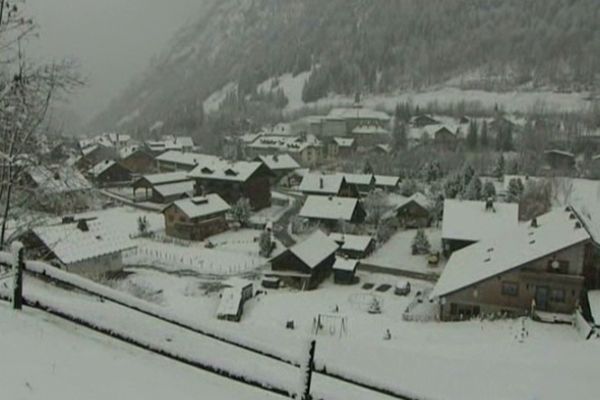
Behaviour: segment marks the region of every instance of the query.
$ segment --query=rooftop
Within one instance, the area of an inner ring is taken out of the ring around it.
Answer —
[[[442,234],[442,239],[448,239],[470,241],[478,241],[505,231],[512,229],[518,225],[518,214],[519,206],[515,203],[505,203],[497,202],[493,203],[493,209],[486,210],[486,201],[471,201],[446,199],[444,203]]]
[[[336,257],[336,260],[332,268],[335,270],[346,271],[355,271],[357,267],[358,263],[358,261],[357,260],[345,259],[340,257]]]
[[[242,182],[246,181],[261,167],[262,163],[257,161],[247,162],[249,161],[230,161],[221,159],[214,157],[201,160],[195,168],[187,175],[192,178],[196,178]]]
[[[145,175],[141,178],[149,182],[150,184],[155,185],[178,182],[184,181],[189,179],[186,172],[180,171],[172,172],[155,174]]]
[[[304,175],[301,183],[299,186],[299,191],[304,192],[338,195],[344,181],[343,175],[326,175],[315,173],[309,173]]]
[[[337,233],[330,233],[328,238],[330,238],[340,245],[342,250],[359,251],[365,251],[373,240],[372,236],[361,235],[357,235]]]
[[[230,211],[230,206],[217,194],[207,194],[209,195],[197,197],[179,200],[166,207],[166,209],[174,205],[182,211],[188,218],[192,219]]]
[[[299,213],[299,216],[306,218],[312,218],[332,220],[337,220],[350,221],[358,204],[358,199],[354,198],[350,198],[333,196],[308,196],[302,208]]]
[[[194,180],[188,180],[184,181],[172,183],[168,183],[154,186],[154,190],[156,190],[161,196],[166,197],[177,195],[190,194],[194,193]]]
[[[453,253],[447,263],[443,272],[432,293],[432,297],[444,296],[477,283],[519,267],[525,264],[545,256],[586,241],[590,239],[590,235],[573,212],[562,209],[558,209],[537,218],[537,227],[533,227],[530,222],[520,224],[504,231],[496,231],[494,236],[489,236],[483,240]]]
[[[288,154],[279,154],[275,155],[263,155],[258,157],[267,167],[273,171],[280,170],[284,170],[295,169],[300,168],[300,166],[293,157]]]
[[[175,150],[170,150],[156,157],[156,161],[172,163],[188,166],[194,166],[199,164],[203,164],[209,162],[213,162],[219,160],[219,158],[215,156],[211,155],[188,152],[184,152]]]
[[[290,248],[289,251],[291,252],[309,267],[313,268],[336,252],[339,246],[333,240],[328,238],[322,231],[318,230],[304,241],[297,244]]]

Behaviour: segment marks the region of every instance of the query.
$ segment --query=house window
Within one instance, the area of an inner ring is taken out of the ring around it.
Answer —
[[[551,294],[551,301],[559,303],[565,303],[566,293],[564,289],[552,289]]]
[[[519,284],[515,282],[503,282],[501,291],[503,295],[508,296],[518,296],[519,288]]]

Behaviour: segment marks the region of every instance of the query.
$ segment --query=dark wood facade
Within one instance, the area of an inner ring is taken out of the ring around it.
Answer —
[[[156,162],[153,156],[149,153],[141,149],[138,149],[120,161],[122,165],[129,169],[132,173],[139,174],[144,174],[153,172],[157,169],[156,166]]]
[[[399,226],[410,229],[423,228],[431,226],[432,218],[429,210],[417,202],[412,200],[403,205],[396,210],[395,215],[398,222]]]
[[[201,241],[211,236],[227,231],[229,229],[225,216],[227,212],[221,212],[214,214],[193,218],[189,218],[176,204],[172,204],[163,210],[165,221],[166,234],[169,236],[192,241]]]
[[[259,210],[271,206],[271,181],[272,175],[266,166],[263,164],[249,177],[244,181],[224,179],[195,177],[195,191],[196,195],[202,195],[206,193],[215,193],[222,197],[228,204],[232,205],[242,198],[247,198],[253,210]]]
[[[312,269],[296,256],[293,252],[288,249],[270,261],[272,270],[277,276],[277,272],[281,272],[280,278],[288,285],[295,288],[305,290],[310,290],[314,289],[327,278],[331,274],[333,265],[335,261],[335,251]]]
[[[95,183],[101,185],[106,185],[116,183],[128,182],[132,179],[131,171],[127,168],[122,165],[118,162],[116,162],[96,176],[92,177]]]

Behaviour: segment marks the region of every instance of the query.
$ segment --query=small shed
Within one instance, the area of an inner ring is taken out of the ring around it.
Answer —
[[[358,261],[354,260],[337,257],[335,262],[333,266],[334,280],[335,284],[346,284],[346,285],[355,283],[356,279],[355,278],[356,270],[358,265]]]
[[[332,233],[328,236],[335,241],[340,247],[337,253],[351,259],[362,259],[367,257],[372,253],[375,248],[375,241],[371,236],[363,235],[356,235],[337,233]]]
[[[427,197],[421,193],[416,193],[408,198],[396,205],[392,212],[398,223],[402,227],[411,229],[429,227],[432,221],[432,217],[430,211],[431,203]]]
[[[253,297],[253,283],[248,281],[236,280],[236,282],[230,283],[232,286],[225,288],[221,294],[221,300],[218,306],[216,314],[217,318],[219,319],[237,322],[241,320],[244,305],[249,299]]]

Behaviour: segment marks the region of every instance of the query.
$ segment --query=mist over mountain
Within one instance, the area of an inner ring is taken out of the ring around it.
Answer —
[[[451,80],[458,81],[463,87],[498,91],[541,87],[564,91],[591,91],[599,84],[598,67],[600,63],[600,8],[597,0],[377,0],[213,0],[206,2],[206,10],[198,20],[179,31],[161,55],[117,98],[95,120],[93,126],[98,129],[120,128],[143,134],[159,121],[167,129],[194,133],[199,132],[206,120],[203,104],[208,97],[228,84],[236,88],[235,95],[239,99],[255,96],[260,83],[287,73],[295,75],[305,72],[301,99],[308,104],[333,93],[351,96],[355,93],[387,93],[398,90],[425,88]],[[272,92],[266,101],[280,108],[287,103]]]

